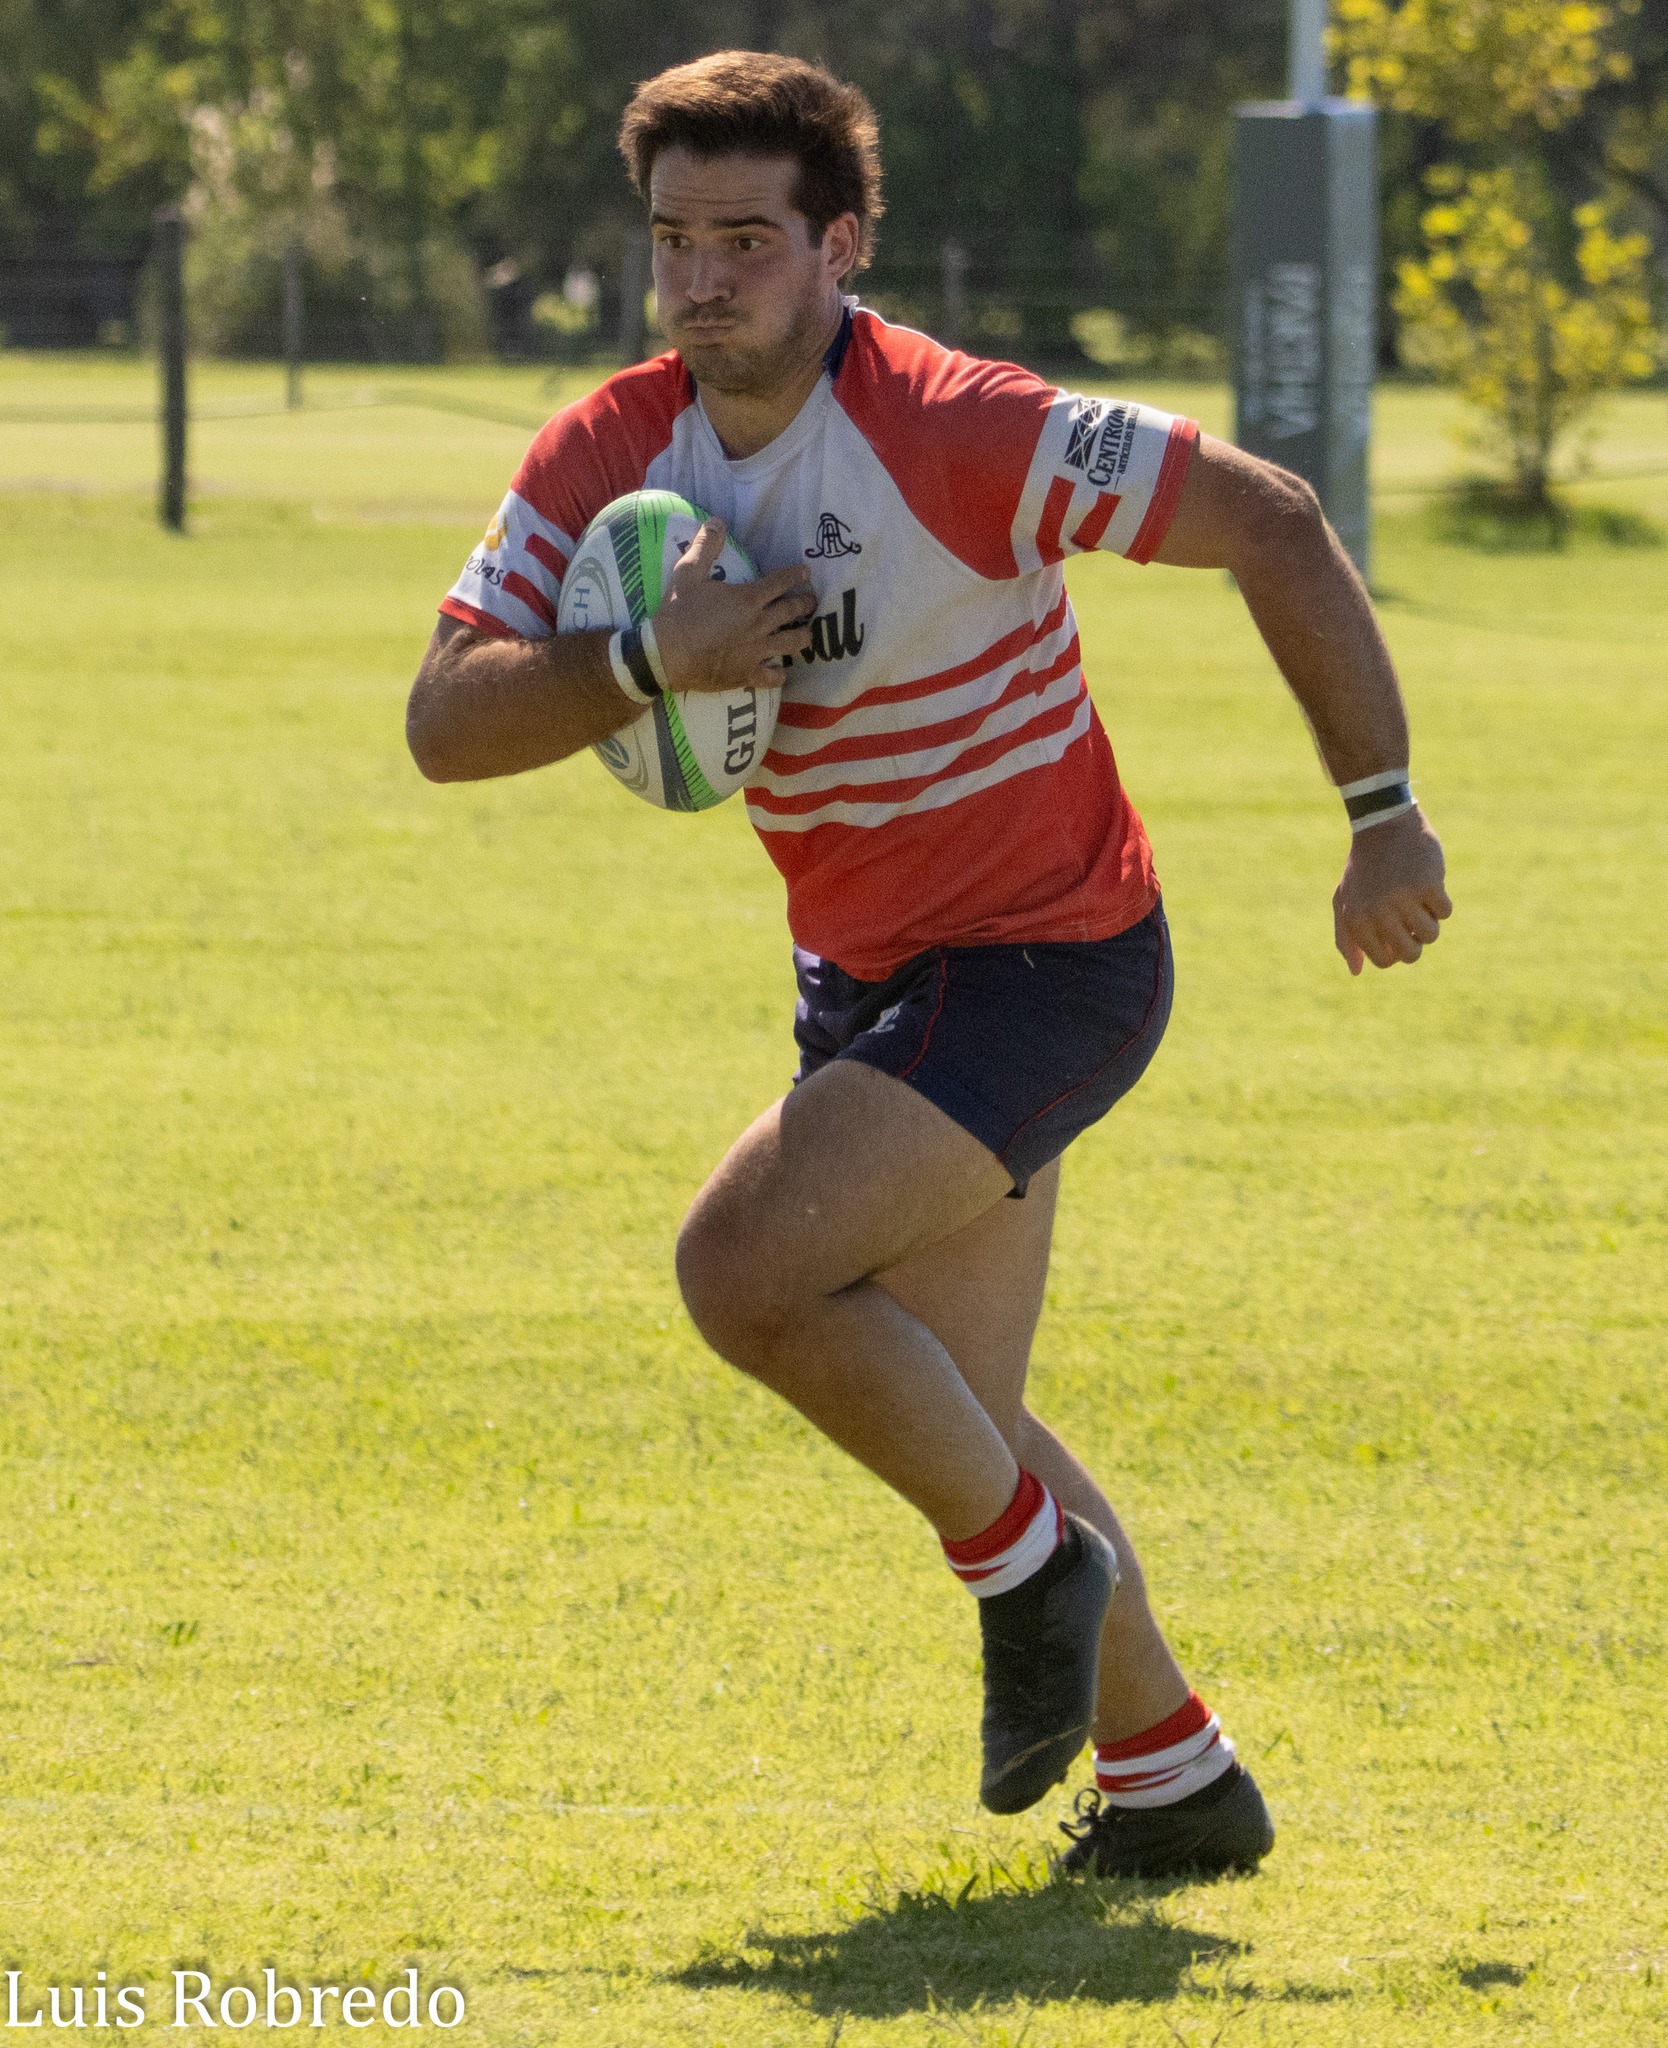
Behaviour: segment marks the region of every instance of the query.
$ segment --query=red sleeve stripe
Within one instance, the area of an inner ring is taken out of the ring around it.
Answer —
[[[761,767],[788,778],[838,762],[901,756],[942,745],[974,733],[998,710],[1027,696],[1040,696],[1048,685],[1076,668],[1080,660],[1080,642],[1075,634],[1066,650],[1042,670],[1023,669],[1017,672],[998,695],[960,716],[937,723],[901,730],[834,740],[810,753],[785,754],[769,749]],[[945,773],[959,772],[959,762]]]
[[[503,621],[456,598],[449,595],[440,602],[438,609],[442,613],[493,637],[508,638],[521,638],[512,628]]]
[[[542,592],[516,571],[509,571],[504,575],[503,588],[507,594],[516,598],[547,623],[553,632],[557,626],[557,612]]]
[[[778,725],[811,730],[837,725],[851,713],[883,705],[908,702],[974,681],[1018,656],[1060,628],[1067,616],[1067,600],[1064,592],[1043,621],[1014,628],[978,654],[957,665],[904,684],[878,686],[839,706],[783,702],[778,715]]]
[[[559,579],[565,574],[568,564],[568,556],[541,535],[536,533],[529,533],[524,540],[525,550]]]
[[[1120,493],[1099,493],[1094,505],[1080,523],[1072,536],[1072,545],[1077,549],[1089,551],[1097,547],[1121,501]]]
[[[1068,478],[1056,477],[1050,484],[1039,523],[1036,539],[1038,553],[1045,564],[1057,563],[1063,559],[1064,550],[1061,544],[1061,526],[1074,492],[1074,484]]]
[[[957,758],[951,769],[885,783],[841,785],[796,796],[783,796],[757,785],[748,789],[749,807],[783,816],[819,809],[844,801],[871,806],[904,802],[948,778],[964,776],[994,762],[1006,754],[1073,724],[1084,698],[1081,690],[1049,713],[1032,720],[1018,730],[968,749]]]
[[[1191,419],[1177,418],[1172,425],[1151,500],[1136,536],[1126,551],[1127,560],[1140,564],[1148,563],[1163,540],[1175,513],[1193,450],[1199,438],[1199,427]]]

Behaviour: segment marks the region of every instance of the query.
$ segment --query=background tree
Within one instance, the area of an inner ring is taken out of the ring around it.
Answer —
[[[612,145],[620,110],[637,78],[718,46],[773,48],[825,59],[869,90],[887,133],[888,212],[866,293],[906,317],[938,323],[944,243],[967,251],[974,344],[1043,360],[1074,354],[1073,310],[1102,307],[1161,350],[1224,325],[1229,114],[1235,101],[1283,91],[1287,0],[232,0],[0,0],[0,243],[13,250],[127,250],[144,242],[155,205],[190,192],[198,227],[192,264],[200,318],[226,347],[270,350],[277,339],[280,247],[295,232],[307,246],[309,323],[317,343],[346,354],[421,353],[478,339],[490,299],[500,338],[527,338],[526,309],[576,266],[599,273],[612,327],[623,231],[640,219]],[[1577,0],[1340,0],[1347,63],[1394,109],[1385,126],[1387,283],[1398,259],[1420,252],[1425,172],[1444,161],[1487,168],[1502,119],[1573,205],[1616,188],[1647,213],[1668,191],[1668,0],[1601,7]]]
[[[1552,512],[1551,469],[1559,443],[1603,391],[1654,373],[1649,237],[1616,230],[1619,214],[1652,201],[1649,142],[1661,80],[1625,100],[1617,96],[1637,83],[1638,56],[1625,37],[1644,9],[1630,0],[1339,0],[1339,36],[1351,87],[1424,124],[1443,140],[1446,160],[1426,167],[1421,183],[1437,202],[1421,212],[1423,253],[1400,257],[1395,298],[1404,355],[1454,383],[1491,424],[1489,434],[1469,436],[1505,462],[1516,507],[1540,518]],[[1653,26],[1639,46],[1654,67]]]
[[[825,59],[868,89],[886,126],[889,210],[868,292],[910,317],[938,320],[942,245],[957,240],[970,258],[977,343],[1035,356],[1074,353],[1069,315],[1083,304],[1111,305],[1142,333],[1218,324],[1222,301],[1227,114],[1236,96],[1280,89],[1286,0],[768,0],[200,0],[0,0],[0,79],[15,112],[0,160],[0,231],[13,246],[132,246],[158,202],[192,189],[205,250],[193,261],[228,345],[272,345],[278,290],[274,255],[299,210],[308,223],[310,306],[330,315],[344,346],[362,300],[385,348],[410,345],[442,271],[465,255],[513,307],[586,264],[614,288],[622,230],[638,217],[612,146],[620,109],[638,77],[716,46],[772,47]]]
[[[1642,234],[1615,234],[1608,206],[1594,201],[1575,209],[1570,264],[1557,266],[1549,256],[1567,222],[1543,177],[1518,164],[1489,171],[1434,174],[1439,200],[1425,215],[1428,255],[1403,262],[1397,301],[1408,355],[1454,385],[1490,421],[1489,431],[1472,438],[1507,467],[1518,510],[1559,524],[1559,508],[1550,490],[1554,450],[1602,392],[1653,374],[1657,361],[1648,276],[1649,240]]]

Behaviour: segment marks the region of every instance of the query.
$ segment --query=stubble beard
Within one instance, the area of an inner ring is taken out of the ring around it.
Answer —
[[[697,384],[727,397],[767,399],[799,376],[809,360],[821,353],[826,315],[820,288],[811,288],[800,302],[787,331],[774,343],[749,345],[745,340],[725,337],[704,344],[697,336],[671,329],[671,337]]]

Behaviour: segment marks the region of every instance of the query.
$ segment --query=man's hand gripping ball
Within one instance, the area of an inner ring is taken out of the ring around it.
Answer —
[[[805,629],[814,611],[815,593],[803,567],[782,568],[745,585],[712,579],[727,538],[724,522],[711,518],[704,523],[672,572],[667,592],[654,618],[654,632],[667,680],[672,690],[718,692],[777,685],[784,657],[799,652],[805,646]]]

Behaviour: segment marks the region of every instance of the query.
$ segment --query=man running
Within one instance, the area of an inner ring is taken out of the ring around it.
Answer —
[[[1352,972],[1416,960],[1449,912],[1440,846],[1412,801],[1403,703],[1364,589],[1306,485],[1167,414],[1062,392],[1023,370],[950,352],[857,306],[841,289],[865,261],[881,202],[875,117],[861,94],[815,66],[733,51],[670,70],[639,88],[624,117],[620,147],[651,212],[658,307],[674,350],[612,378],[538,433],[493,524],[448,597],[411,694],[407,734],[423,773],[439,781],[513,774],[572,755],[635,719],[655,693],[783,684],[776,734],[746,797],[750,817],[786,881],[799,987],[797,1084],[744,1131],[696,1198],[679,1235],[678,1275],[691,1316],[720,1355],[769,1385],[920,1510],[979,1605],[984,1650],[983,1803],[1006,1814],[1037,1802],[1094,1740],[1096,1791],[1083,1797],[1066,1868],[1127,1875],[1253,1867],[1274,1839],[1261,1795],[1159,1632],[1132,1546],[1094,1479],[1023,1401],[1030,1345],[1043,1297],[1061,1153],[1132,1086],[1154,1054],[1171,1008],[1172,958],[1148,843],[1085,687],[1061,562],[1088,549],[1231,573],[1307,718],[1354,832],[1334,904],[1336,942]],[[674,489],[710,514],[646,634],[554,633],[563,571],[579,533],[607,501],[644,485]],[[745,587],[709,576],[729,530],[765,572]]]

